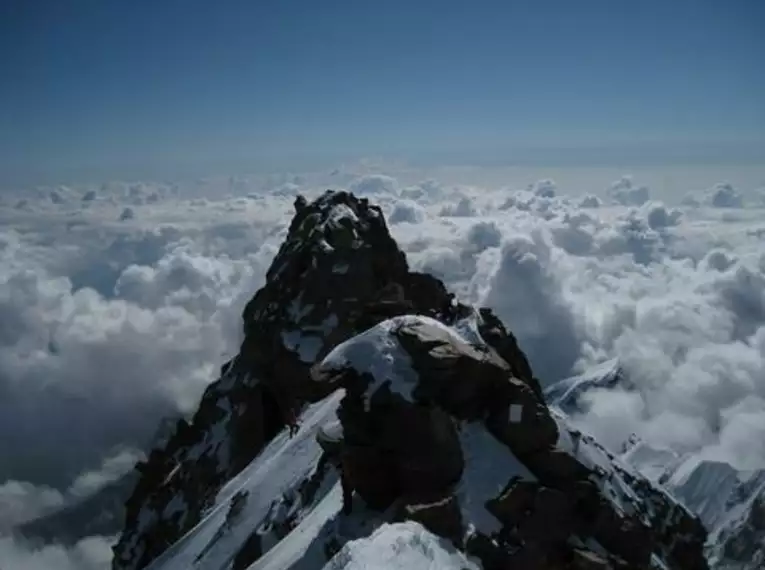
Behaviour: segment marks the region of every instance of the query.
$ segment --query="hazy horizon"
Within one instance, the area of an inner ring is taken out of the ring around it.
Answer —
[[[0,186],[114,179],[172,178],[253,171],[302,171],[370,157],[452,165],[546,165],[765,164],[765,75],[761,71],[765,42],[761,32],[765,5],[754,0],[703,3],[691,0],[627,2],[549,0],[535,3],[486,1],[468,5],[452,0],[434,5],[397,1],[374,5],[339,1],[290,3],[231,1],[221,6],[202,2],[87,2],[71,4],[11,0],[0,9]]]

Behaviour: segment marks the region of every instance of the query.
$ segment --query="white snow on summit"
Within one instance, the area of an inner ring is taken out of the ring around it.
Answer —
[[[480,566],[455,549],[449,542],[432,534],[419,524],[411,522],[392,524],[384,524],[369,537],[347,543],[324,568],[325,570],[480,570]]]
[[[412,402],[412,391],[417,384],[418,374],[412,367],[409,355],[399,342],[393,332],[403,326],[420,323],[437,329],[460,344],[468,344],[457,331],[432,318],[419,315],[405,315],[386,320],[335,347],[325,358],[319,368],[325,371],[340,370],[349,366],[359,372],[372,374],[374,381],[370,383],[366,391],[367,400],[386,382],[390,383],[390,390],[399,394],[407,400]]]

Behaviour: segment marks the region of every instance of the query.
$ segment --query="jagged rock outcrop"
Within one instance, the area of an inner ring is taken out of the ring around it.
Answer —
[[[345,516],[363,536],[386,520],[413,520],[481,559],[485,568],[647,568],[656,564],[691,570],[707,568],[701,553],[705,530],[688,511],[545,406],[540,386],[515,339],[488,309],[477,310],[456,302],[438,279],[410,271],[405,258],[390,236],[380,209],[345,192],[328,192],[310,204],[299,197],[288,235],[268,272],[266,283],[244,310],[244,339],[239,354],[221,369],[221,378],[207,389],[191,422],[181,421],[166,446],[151,453],[127,506],[126,525],[115,549],[114,569],[143,569],[206,517],[221,522],[204,547],[188,546],[179,560],[223,568],[229,563],[241,568],[262,556],[272,565],[316,549],[297,538],[280,553],[268,556],[300,523],[331,514],[337,484],[316,440],[304,433],[324,426],[322,448],[338,450],[344,480],[349,481],[363,510]],[[236,517],[221,519],[221,506],[235,504],[231,488],[221,488],[246,468],[250,500]],[[278,437],[284,443],[283,427],[313,402],[320,402],[302,414],[306,427],[285,450],[265,446]],[[270,467],[287,469],[275,498],[260,497],[258,483]],[[314,535],[330,558],[349,538],[326,525]],[[218,552],[223,543],[238,545],[230,554]],[[340,427],[336,436],[326,431],[332,425]]]

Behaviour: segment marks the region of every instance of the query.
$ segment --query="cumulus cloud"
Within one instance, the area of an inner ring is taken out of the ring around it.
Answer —
[[[682,216],[682,212],[677,209],[669,209],[660,203],[649,203],[644,206],[646,221],[651,229],[658,230],[678,225],[679,221]]]
[[[488,248],[500,246],[502,238],[502,232],[494,222],[478,222],[470,227],[467,235],[468,249],[480,253]]]
[[[406,198],[420,202],[424,201],[429,202],[436,200],[444,196],[445,191],[441,184],[435,180],[429,179],[412,186],[402,189],[401,194],[402,198]]]
[[[739,208],[743,207],[744,201],[742,196],[730,183],[717,183],[711,190],[709,196],[710,203],[713,207],[720,208]]]
[[[554,185],[549,181],[542,181],[541,185],[537,188],[538,183],[530,186],[528,190],[515,191],[510,193],[498,207],[500,211],[528,212],[548,221],[568,213],[570,204],[567,197],[555,197]]]
[[[663,242],[662,236],[653,229],[647,220],[633,211],[620,218],[609,228],[599,234],[598,248],[601,256],[606,257],[627,254],[631,255],[635,263],[642,265],[647,265],[660,259],[663,252],[662,248]]]
[[[593,392],[589,397],[589,411],[582,421],[602,439],[613,446],[630,431],[638,433],[651,444],[681,452],[691,452],[729,462],[740,468],[765,467],[765,456],[761,442],[765,417],[765,354],[761,340],[765,334],[765,280],[760,267],[747,265],[721,251],[712,252],[697,266],[680,260],[657,263],[643,270],[621,265],[622,275],[599,268],[603,275],[600,281],[585,280],[591,293],[582,293],[582,301],[598,302],[598,311],[591,315],[587,343],[608,356],[617,356],[637,391],[628,394],[606,391]]]
[[[557,187],[554,181],[549,179],[544,179],[538,181],[531,185],[530,190],[532,192],[537,196],[547,198],[551,198],[556,197]]]
[[[555,252],[541,232],[535,232],[528,236],[516,236],[508,239],[502,248],[501,255],[483,302],[494,308],[507,325],[521,339],[522,347],[534,364],[536,374],[546,383],[566,377],[579,357],[581,340],[578,333],[573,312],[563,297],[561,285],[550,268],[554,262]]]
[[[133,208],[129,207],[125,207],[122,211],[119,217],[120,222],[121,221],[126,221],[131,220],[135,218],[135,211]]]
[[[612,183],[608,191],[609,197],[615,202],[621,205],[628,206],[641,206],[647,202],[650,198],[650,190],[645,186],[636,186],[631,176],[624,176]]]
[[[8,531],[16,525],[36,518],[63,506],[65,502],[64,495],[58,490],[45,485],[36,486],[30,483],[13,480],[9,480],[0,485],[0,534]]]
[[[549,229],[554,244],[571,255],[581,256],[592,255],[595,244],[595,236],[598,229],[593,219],[589,217],[586,213],[578,213],[576,214],[567,214],[561,219],[551,223]]]
[[[64,188],[61,190],[52,190],[49,195],[51,203],[59,205],[66,203],[66,189]]]
[[[473,217],[480,214],[474,204],[473,199],[467,196],[462,196],[456,204],[448,204],[442,207],[440,213],[441,216],[457,217]]]
[[[163,195],[169,203],[152,202],[156,185],[127,186],[120,183],[98,189],[101,198],[83,202],[79,197],[91,190],[70,190],[79,199],[53,207],[44,191],[20,214],[9,200],[0,212],[0,351],[0,533],[90,495],[130,470],[154,435],[161,419],[192,412],[204,387],[215,378],[220,365],[235,352],[241,339],[241,310],[258,287],[286,229],[292,200],[275,197],[242,207],[237,198],[204,200],[194,203]],[[108,568],[110,538],[93,537],[72,548],[34,545],[5,536],[0,547],[0,560],[14,568]],[[124,208],[146,208],[132,203],[153,204],[136,218],[115,223]],[[93,549],[104,556],[89,558]]]
[[[352,181],[348,186],[348,190],[360,196],[368,196],[386,194],[398,194],[398,181],[394,178],[389,176],[377,174],[363,176]]]
[[[69,487],[64,491],[45,485],[36,485],[23,481],[9,480],[0,485],[0,533],[11,531],[15,526],[53,512],[67,505],[73,504],[97,492],[107,485],[117,480],[132,470],[137,462],[146,456],[140,450],[124,449],[105,459],[98,468],[84,472],[77,476]]]
[[[737,260],[736,257],[725,251],[718,249],[713,249],[701,261],[701,266],[708,270],[713,270],[721,272],[725,271],[735,264]]]
[[[592,195],[571,201],[544,179],[528,187],[509,180],[504,187],[527,188],[514,192],[448,185],[426,177],[389,176],[340,170],[319,180],[290,174],[259,181],[247,179],[199,180],[191,187],[119,182],[92,188],[45,188],[26,196],[23,209],[13,209],[20,197],[9,198],[0,209],[0,342],[0,448],[0,512],[9,512],[6,527],[29,515],[42,513],[105,485],[130,465],[162,417],[190,411],[222,362],[239,347],[241,309],[258,286],[285,233],[295,192],[313,195],[330,186],[341,185],[384,205],[393,232],[416,269],[432,271],[467,300],[492,306],[516,335],[541,380],[547,384],[606,359],[617,357],[636,389],[592,392],[589,412],[578,420],[615,449],[633,431],[651,443],[718,458],[746,467],[765,464],[763,421],[765,417],[765,258],[761,253],[762,221],[747,210],[737,210],[735,220],[712,208],[671,208],[650,200],[649,190],[623,177],[607,193],[614,205],[605,205]],[[57,560],[59,568],[90,568],[82,555],[52,547],[37,550],[6,536],[0,557],[32,569],[38,560]],[[124,208],[134,208],[135,218],[118,221]],[[735,201],[735,193],[722,189],[720,200]],[[104,545],[110,539],[96,538],[86,548]],[[49,192],[57,192],[63,201],[53,205]],[[34,450],[35,454],[18,455],[18,448]],[[706,193],[699,205],[712,205]],[[95,189],[95,199],[81,199]]]
[[[388,217],[388,221],[392,224],[407,223],[421,223],[427,215],[424,209],[415,202],[411,200],[402,199],[396,201],[390,214]]]
[[[745,202],[744,197],[732,184],[725,182],[721,182],[705,190],[701,191],[687,193],[682,200],[682,204],[687,206],[694,207],[706,206],[713,208],[732,209],[743,208]]]
[[[120,205],[94,204],[75,233],[70,230],[64,214],[39,212],[25,221],[8,212],[10,221],[29,224],[35,231],[0,231],[0,420],[0,483],[13,481],[51,487],[64,495],[72,484],[80,494],[116,476],[117,460],[104,462],[125,447],[140,448],[147,444],[161,418],[192,411],[204,387],[215,378],[219,365],[236,350],[241,336],[240,316],[242,308],[262,280],[264,272],[280,241],[284,215],[292,206],[277,201],[269,206],[271,218],[252,224],[256,210],[224,215],[225,204],[208,204],[208,210],[193,214],[183,202],[165,210],[155,208],[151,213],[171,222],[165,228],[146,230],[139,226],[109,225]],[[175,216],[188,225],[173,225]],[[19,449],[35,450],[20,454]]]
[[[602,204],[601,200],[596,195],[588,194],[581,199],[579,203],[579,208],[599,208]]]
[[[125,449],[110,457],[106,458],[98,469],[81,473],[73,482],[67,492],[72,499],[84,498],[97,492],[107,485],[119,479],[132,470],[138,461],[145,459],[145,453],[139,450]]]
[[[3,564],[3,568],[19,570],[108,570],[111,566],[111,546],[115,542],[115,538],[97,537],[90,537],[82,540],[72,547],[68,548],[58,545],[39,545],[30,543],[18,538],[0,536],[0,560]]]
[[[0,312],[3,324],[0,334],[0,379],[3,383],[4,397],[0,405],[1,448],[0,472],[11,477],[31,478],[47,472],[70,478],[86,464],[98,461],[100,454],[128,439],[135,444],[143,443],[153,430],[144,417],[158,418],[171,413],[180,406],[188,411],[214,372],[213,364],[222,349],[217,327],[203,323],[180,307],[165,306],[153,311],[119,300],[107,301],[90,289],[73,290],[65,278],[51,280],[46,276],[25,271],[5,282],[0,295]],[[35,446],[37,453],[20,455],[17,448],[26,444]],[[139,409],[147,416],[135,415]]]

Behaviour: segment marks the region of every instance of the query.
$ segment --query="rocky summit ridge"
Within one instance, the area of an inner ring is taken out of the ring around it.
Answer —
[[[310,204],[299,196],[289,231],[266,276],[266,283],[243,310],[244,339],[237,356],[221,368],[221,378],[208,387],[191,422],[179,421],[170,440],[137,467],[140,477],[126,507],[125,527],[114,549],[114,570],[150,568],[259,569],[342,568],[352,540],[355,553],[372,534],[376,545],[385,540],[384,525],[408,520],[418,524],[488,570],[510,568],[571,569],[646,568],[702,570],[708,567],[702,552],[706,534],[699,518],[546,405],[541,388],[515,338],[490,310],[460,304],[434,276],[410,271],[405,257],[389,233],[381,209],[349,193],[328,191]]]

